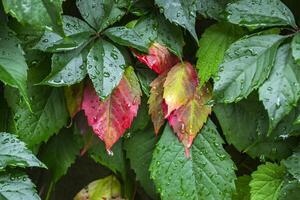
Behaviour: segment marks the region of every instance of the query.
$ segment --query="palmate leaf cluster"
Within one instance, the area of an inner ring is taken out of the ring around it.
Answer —
[[[217,200],[221,199],[252,200],[294,200],[300,198],[300,32],[298,25],[300,13],[296,0],[189,0],[1,0],[0,5],[0,199],[15,200],[50,199],[55,192],[55,186],[81,156],[87,156],[99,165],[109,169],[113,175],[91,182],[77,194],[69,194],[76,199],[90,198],[159,199],[171,200],[192,199]],[[26,168],[32,179],[20,168]],[[40,176],[32,176],[37,170]]]

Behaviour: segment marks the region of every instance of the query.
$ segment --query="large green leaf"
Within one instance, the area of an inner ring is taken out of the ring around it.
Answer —
[[[124,70],[126,66],[126,59],[122,53],[117,47],[110,43],[106,41],[101,39],[94,44],[89,53],[87,57],[87,71],[90,78],[99,97],[102,99],[106,98],[119,83],[122,77]]]
[[[62,176],[66,174],[68,169],[75,161],[77,155],[79,154],[81,147],[80,141],[77,139],[75,134],[64,129],[59,134],[52,137],[50,139],[42,148],[39,153],[39,157],[46,165],[50,171],[52,175],[51,177],[54,182],[57,182]]]
[[[196,2],[197,8],[197,12],[205,17],[213,18],[214,19],[218,20],[222,20],[226,19],[224,11],[225,11],[226,5],[231,0],[197,0]]]
[[[300,196],[300,184],[298,180],[285,180],[285,181],[281,189],[278,200],[295,200],[299,198]]]
[[[0,58],[0,80],[9,85],[13,87],[18,88],[28,105],[29,105],[29,101],[26,89],[27,71],[27,65],[25,59],[23,55],[23,51],[20,45],[18,40],[15,36],[13,32],[4,25],[0,24],[1,27],[0,32],[0,53],[1,51]]]
[[[280,43],[286,37],[270,34],[272,35],[261,35],[243,38],[232,44],[226,52],[224,60],[220,66],[218,75],[215,79],[216,81],[214,87],[214,94],[218,102],[231,103],[229,102],[239,101],[243,98],[248,96],[252,91],[260,86],[267,78],[272,68],[275,58],[277,49]]]
[[[275,26],[281,26],[289,25],[293,27],[297,27],[294,17],[292,13],[287,6],[286,6],[279,0],[265,0],[261,1],[253,0],[240,0],[229,4],[226,9],[228,14],[227,18],[229,22],[237,24],[251,28],[270,27]]]
[[[285,168],[276,164],[271,163],[267,162],[267,163],[258,167],[257,171],[256,171],[251,174],[252,178],[250,182],[250,186],[251,200],[264,200],[268,199],[270,200],[274,200],[278,199],[279,193],[284,181],[283,178],[285,175]]]
[[[196,66],[198,70],[198,74],[201,85],[202,85],[206,82],[212,77],[216,75],[218,71],[218,67],[221,63],[223,59],[225,52],[231,44],[242,36],[244,32],[241,28],[223,22],[221,23],[215,24],[206,29],[202,35],[199,41],[199,48],[196,55],[198,59]]]
[[[15,171],[12,171],[8,172],[1,172],[0,175],[0,199],[3,200],[40,200],[40,198],[37,193],[35,187],[35,186],[28,177],[28,176],[23,173]]]
[[[137,180],[139,180],[142,186],[145,190],[152,198],[157,199],[157,196],[154,184],[150,177],[149,167],[151,162],[152,156],[156,143],[156,139],[154,131],[152,127],[147,128],[147,129],[134,132],[131,137],[126,140],[125,141],[124,147],[126,151],[126,156],[130,161],[131,166],[134,170],[136,174]]]
[[[48,140],[52,135],[56,133],[66,124],[68,117],[68,113],[65,105],[65,101],[63,92],[61,89],[45,87],[46,86],[33,86],[29,88],[30,99],[31,98],[35,104],[32,104],[32,112],[26,107],[23,101],[16,95],[15,90],[8,88],[6,91],[6,97],[14,115],[13,120],[13,125],[16,133],[19,137],[22,140],[31,148],[35,145]]]
[[[161,12],[163,12],[166,18],[170,21],[181,26],[189,31],[195,40],[198,41],[197,36],[195,29],[196,13],[197,8],[196,5],[195,0],[185,1],[187,0],[155,0],[155,2],[159,7]]]
[[[300,148],[298,148],[291,156],[281,162],[286,166],[288,172],[293,175],[293,177],[299,181],[300,179]]]
[[[291,52],[290,45],[284,45],[278,49],[274,66],[267,81],[259,88],[259,96],[265,107],[268,112],[269,118],[269,132],[273,130],[282,118],[288,114],[297,104],[298,100],[300,97],[300,68],[295,62],[292,57]]]
[[[122,26],[120,27],[113,27],[108,29],[103,33],[107,36],[112,40],[119,44],[135,48],[140,51],[147,53],[150,46],[154,41],[164,45],[169,48],[169,50],[179,57],[182,57],[182,50],[184,42],[181,30],[177,27],[166,20],[163,16],[159,15],[151,15],[142,18],[137,21],[134,27],[130,28]]]
[[[61,20],[62,6],[63,0],[2,0],[5,11],[10,14],[14,17],[20,22],[25,25],[29,25],[37,29],[45,29],[45,28],[49,29],[53,28],[56,32],[62,33],[61,24]]]
[[[77,0],[76,3],[79,10],[82,16],[88,23],[91,26],[97,31],[101,31],[103,30],[117,21],[121,19],[121,18],[126,12],[126,10],[129,5],[129,1],[127,0],[120,0],[116,1],[106,0]]]
[[[45,167],[45,165],[38,160],[30,150],[28,150],[24,143],[18,139],[15,135],[3,132],[0,132],[0,145],[1,143],[0,150],[0,171],[4,169],[8,166],[13,167]]]
[[[238,177],[236,181],[235,180],[236,187],[236,191],[233,196],[232,199],[233,200],[250,200],[250,189],[249,182],[251,181],[251,177],[247,175],[242,176]]]
[[[231,199],[232,194],[235,189],[234,181],[235,177],[234,171],[235,167],[229,156],[224,150],[222,146],[223,141],[216,130],[216,126],[209,120],[195,140],[190,150],[190,158],[185,157],[184,147],[178,140],[169,126],[166,126],[165,130],[154,151],[150,168],[151,174],[151,178],[153,179],[157,189],[160,193],[162,199],[170,199],[174,200],[185,199]]]
[[[298,64],[300,65],[300,33],[298,33],[293,37],[291,45],[292,49],[292,53],[293,57],[297,63]]]
[[[294,122],[290,118],[285,121],[281,122],[271,136],[267,138],[268,126],[268,116],[261,102],[259,102],[257,96],[251,95],[246,99],[234,104],[224,105],[226,104],[218,104],[214,106],[214,111],[218,119],[221,126],[227,142],[234,145],[239,151],[244,151],[252,157],[268,158],[272,160],[280,160],[289,156],[298,142],[293,137],[289,137],[289,135],[293,130],[293,128],[289,126]],[[296,116],[289,116],[292,118]]]

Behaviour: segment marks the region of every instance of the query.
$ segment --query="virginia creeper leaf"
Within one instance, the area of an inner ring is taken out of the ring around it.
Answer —
[[[280,43],[285,37],[278,35],[259,35],[250,37],[243,38],[232,44],[228,50],[226,51],[224,61],[220,66],[218,75],[215,79],[214,92],[215,98],[220,102],[228,103],[240,101],[243,98],[248,96],[252,91],[260,86],[268,77],[273,65],[275,58],[277,49]]]
[[[163,99],[163,93],[164,89],[163,86],[166,79],[166,73],[160,75],[149,85],[151,86],[150,95],[148,102],[149,106],[149,113],[151,116],[152,121],[154,126],[155,133],[158,134],[159,131],[161,126],[163,125],[165,120],[163,111],[162,107]]]
[[[18,89],[28,105],[29,105],[29,101],[26,87],[27,73],[27,65],[25,59],[23,55],[23,51],[20,45],[19,41],[15,36],[13,32],[4,25],[0,24],[1,25],[0,36],[1,40],[0,41],[0,80],[9,85]]]
[[[136,118],[134,119],[129,131],[130,131],[129,134],[130,137],[130,132],[134,132],[140,130],[144,130],[146,128],[150,121],[150,117],[148,113],[149,111],[149,107],[147,103],[148,98],[146,96],[142,96],[141,100],[141,104],[138,111]]]
[[[284,160],[282,162],[286,168],[289,173],[293,175],[293,177],[299,181],[300,179],[300,168],[299,170],[300,162],[300,148],[298,148],[291,156]]]
[[[76,4],[82,16],[87,22],[87,23],[97,31],[101,31],[103,30],[117,21],[121,19],[126,12],[127,7],[129,6],[128,3],[130,1],[124,0],[115,1],[107,0],[76,0]]]
[[[40,200],[40,198],[37,193],[35,186],[28,177],[27,175],[21,172],[15,171],[11,171],[7,172],[1,172],[0,175],[0,196],[1,200],[12,200],[16,199],[33,200]]]
[[[291,45],[292,49],[292,53],[293,57],[294,58],[298,65],[300,65],[300,33],[298,33],[293,37]]]
[[[126,129],[130,127],[133,119],[137,114],[137,112],[141,99],[140,100],[141,92],[137,78],[134,72],[132,67],[128,67],[125,71],[123,77],[118,85],[110,96],[104,101],[100,101],[100,100],[93,87],[89,85],[85,88],[83,102],[82,107],[88,120],[89,125],[93,128],[93,130],[98,137],[105,142],[106,148],[108,150],[110,150],[112,146],[124,133]]]
[[[185,199],[231,199],[232,194],[235,189],[234,178],[235,180],[235,175],[234,171],[235,167],[229,156],[222,147],[223,140],[219,135],[214,124],[209,120],[195,140],[191,148],[191,153],[190,158],[187,158],[184,153],[184,148],[183,146],[174,135],[170,127],[166,126],[165,130],[154,151],[150,169],[151,177],[154,181],[155,185],[161,196],[161,199],[170,199],[174,200]]]
[[[279,193],[283,183],[283,178],[285,175],[285,168],[281,165],[279,165],[267,162],[266,164],[258,166],[258,167],[257,171],[256,171],[251,174],[252,178],[250,182],[250,186],[251,200],[263,200],[268,199],[273,200],[278,199]]]
[[[198,84],[198,81],[196,72],[191,64],[187,62],[183,62],[185,63],[179,63],[174,66],[168,73],[166,79],[164,83],[164,90],[163,97],[167,106],[167,112],[165,117],[169,116],[171,112],[177,109],[189,101],[193,96],[195,91]]]
[[[64,92],[66,101],[67,108],[70,116],[72,119],[81,109],[81,107],[83,95],[84,84],[83,82],[81,83],[67,87],[64,88]]]
[[[279,0],[266,0],[262,1],[250,0],[239,0],[228,4],[226,10],[228,14],[227,18],[229,22],[251,28],[257,28],[277,26],[284,26],[289,25],[293,27],[297,27],[294,17],[292,13],[287,6],[286,6]]]
[[[285,116],[296,106],[298,101],[300,97],[300,69],[293,59],[291,53],[290,45],[284,45],[278,49],[274,66],[267,81],[259,88],[259,95],[260,99],[263,103],[268,113],[269,117],[269,134],[283,118]]]
[[[196,66],[198,70],[198,74],[200,82],[200,85],[202,85],[206,82],[212,77],[216,75],[218,71],[218,67],[221,63],[223,59],[225,52],[231,44],[242,36],[243,32],[241,28],[223,22],[221,23],[215,24],[206,29],[202,35],[199,41],[199,48],[196,55],[198,59]]]
[[[125,140],[124,147],[126,151],[126,156],[130,161],[131,166],[135,172],[137,180],[139,181],[149,196],[150,195],[153,199],[157,199],[157,196],[154,184],[150,177],[149,167],[151,162],[152,156],[155,147],[156,141],[156,137],[153,129],[150,125],[148,128],[134,132],[129,138]]]
[[[300,183],[296,180],[290,181],[292,180],[285,180],[285,181],[281,189],[278,200],[292,200],[297,199],[300,195]]]
[[[198,41],[197,36],[195,29],[196,13],[197,8],[194,0],[189,1],[181,0],[155,0],[155,2],[158,6],[159,7],[161,12],[163,12],[166,18],[172,22],[179,25],[188,30],[195,40]]]
[[[24,142],[20,141],[15,135],[3,132],[0,132],[0,144],[1,142],[0,151],[0,171],[4,169],[8,166],[13,167],[46,167],[43,163],[39,161],[31,151],[27,149]]]
[[[175,110],[174,110],[168,118],[169,123],[173,129],[177,134],[179,139],[184,145],[188,154],[188,150],[191,146],[194,139],[207,120],[208,116],[211,112],[211,106],[207,104],[211,98],[211,87],[205,86],[201,88],[197,87],[194,95],[186,104]]]
[[[231,0],[208,0],[210,1],[204,0],[197,0],[196,3],[197,9],[197,13],[198,13],[204,16],[204,17],[211,18],[218,20],[222,20],[226,19],[224,11],[225,11],[226,4]]]
[[[106,177],[92,182],[87,186],[80,191],[74,198],[74,200],[83,200],[87,199],[87,198],[92,200],[101,199],[113,199],[117,198],[121,196],[121,185],[120,183],[115,176],[111,175]]]
[[[149,48],[149,54],[139,54],[138,52],[134,52],[139,61],[143,63],[153,70],[157,73],[160,74],[169,71],[171,67],[172,67],[177,63],[179,62],[179,59],[166,48],[158,43],[153,43]]]
[[[237,178],[235,182],[236,186],[236,191],[233,195],[232,200],[250,200],[250,189],[249,182],[251,181],[251,177],[247,175],[245,175]]]
[[[148,49],[152,44],[154,42],[159,43],[167,47],[170,51],[176,55],[181,58],[182,56],[182,49],[184,45],[184,41],[182,33],[180,28],[166,20],[163,16],[159,15],[151,15],[140,18],[136,23],[134,23],[133,27],[113,27],[106,30],[104,34],[112,40],[121,45],[132,47],[144,53],[148,53]]]
[[[40,30],[49,29],[53,29],[57,32],[62,34],[61,21],[62,6],[63,0],[3,0],[3,4],[5,11],[15,17],[18,21],[24,25],[29,25],[35,28]]]
[[[94,44],[89,53],[87,57],[87,71],[96,91],[98,95],[101,99],[105,99],[119,83],[121,79],[126,65],[126,61],[123,55],[119,49],[112,44],[104,40],[99,40]]]
[[[141,87],[142,90],[144,94],[148,97],[150,96],[150,89],[151,89],[150,85],[152,81],[156,78],[157,74],[153,71],[151,70],[146,66],[140,63],[137,63],[135,66],[136,73],[140,83]]]

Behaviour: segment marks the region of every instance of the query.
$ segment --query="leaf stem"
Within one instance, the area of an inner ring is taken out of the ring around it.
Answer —
[[[51,182],[48,189],[47,193],[46,198],[45,200],[50,200],[54,185],[55,185],[53,180],[52,182],[51,180]]]

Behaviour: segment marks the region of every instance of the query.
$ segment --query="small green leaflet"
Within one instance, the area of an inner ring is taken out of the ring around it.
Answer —
[[[0,23],[1,28],[0,31],[0,36],[1,40],[0,41],[0,80],[9,85],[18,89],[25,100],[27,105],[30,105],[26,87],[27,73],[27,66],[19,40],[16,37],[13,32],[4,25]]]
[[[50,171],[52,175],[51,175],[53,182],[57,182],[62,176],[66,174],[68,169],[75,161],[77,154],[78,156],[81,148],[80,142],[76,136],[76,135],[71,132],[67,131],[67,129],[63,129],[59,134],[52,137],[50,139],[42,148],[39,152],[39,157],[46,165]]]
[[[226,52],[224,60],[220,66],[218,75],[215,79],[214,92],[214,96],[218,102],[230,103],[239,101],[243,98],[247,97],[253,90],[258,88],[268,77],[273,65],[278,47],[285,37],[279,35],[271,34],[269,35],[259,35],[243,38],[232,44]]]
[[[0,171],[1,171],[7,167],[23,167],[21,168],[28,167],[46,167],[43,163],[39,161],[31,151],[27,149],[24,142],[20,141],[15,135],[3,132],[0,132]]]
[[[190,32],[190,33],[197,42],[198,40],[195,28],[196,14],[197,7],[196,6],[195,0],[188,0],[190,1],[182,0],[155,0],[155,2],[158,6],[159,7],[161,12],[164,13],[165,17],[170,21],[181,26]]]
[[[8,171],[6,172],[0,172],[0,199],[3,200],[40,200],[40,198],[37,193],[35,187],[35,186],[28,177],[28,176],[21,172],[15,171]]]
[[[244,32],[242,29],[236,26],[222,22],[223,23],[218,23],[211,26],[205,30],[201,37],[199,41],[199,48],[196,55],[198,59],[197,62],[196,67],[198,70],[198,74],[201,86],[209,80],[209,79],[217,74],[219,64],[222,62],[225,52],[231,44],[242,36]]]
[[[29,25],[36,29],[40,30],[49,29],[53,29],[57,32],[63,35],[63,32],[61,26],[61,20],[62,6],[63,0],[2,0],[5,11],[15,17],[18,21],[24,25]]]
[[[293,37],[291,45],[292,49],[292,53],[293,57],[294,58],[298,65],[300,65],[300,33],[298,33]]]
[[[286,44],[278,49],[275,61],[274,66],[267,81],[259,88],[259,96],[265,107],[268,112],[269,118],[269,134],[283,118],[285,116],[292,110],[292,108],[297,106],[297,103],[300,97],[300,68],[295,62],[292,57],[291,52],[290,45]]]
[[[151,176],[162,199],[171,200],[190,199],[231,199],[232,194],[235,189],[234,178],[235,180],[235,166],[229,156],[222,147],[223,140],[219,135],[214,124],[210,121],[208,121],[196,138],[190,150],[190,158],[185,157],[184,147],[178,140],[168,125],[166,127],[154,151],[150,168]]]
[[[98,95],[101,99],[105,99],[119,83],[123,75],[126,66],[126,62],[125,58],[120,50],[112,44],[106,41],[101,39],[94,44],[89,53],[87,57],[87,71],[90,78]]]
[[[181,30],[175,25],[166,20],[163,16],[159,15],[150,15],[143,17],[138,20],[133,27],[129,28],[124,26],[117,27],[113,27],[108,29],[104,32],[105,35],[115,42],[121,45],[132,47],[142,52],[147,53],[149,48],[154,41],[166,46],[170,51],[179,57],[182,57],[182,49],[184,45],[184,41]]]
[[[251,181],[251,177],[247,175],[242,176],[238,177],[236,181],[235,180],[236,188],[236,192],[233,194],[232,199],[233,200],[250,200],[250,189],[249,182]]]
[[[250,186],[251,200],[265,200],[267,199],[274,200],[278,199],[279,193],[284,181],[283,179],[285,175],[286,172],[284,166],[271,163],[267,162],[266,164],[258,166],[258,167],[257,171],[256,171],[251,174],[252,178],[250,182]]]
[[[225,13],[224,13],[226,6],[227,3],[231,1],[229,0],[197,0],[196,3],[197,9],[197,13],[198,13],[204,16],[204,17],[211,18],[218,20],[222,20],[226,19]]]
[[[227,13],[227,20],[232,23],[248,27],[251,29],[278,26],[284,26],[289,25],[295,28],[297,28],[294,17],[292,13],[287,6],[286,6],[279,0],[264,0],[260,1],[254,0],[240,0],[229,3],[226,9]]]
[[[299,146],[297,150],[296,148],[295,151],[291,156],[284,160],[282,162],[287,169],[288,172],[293,175],[293,177],[299,181],[300,183],[300,153],[300,149]]]

